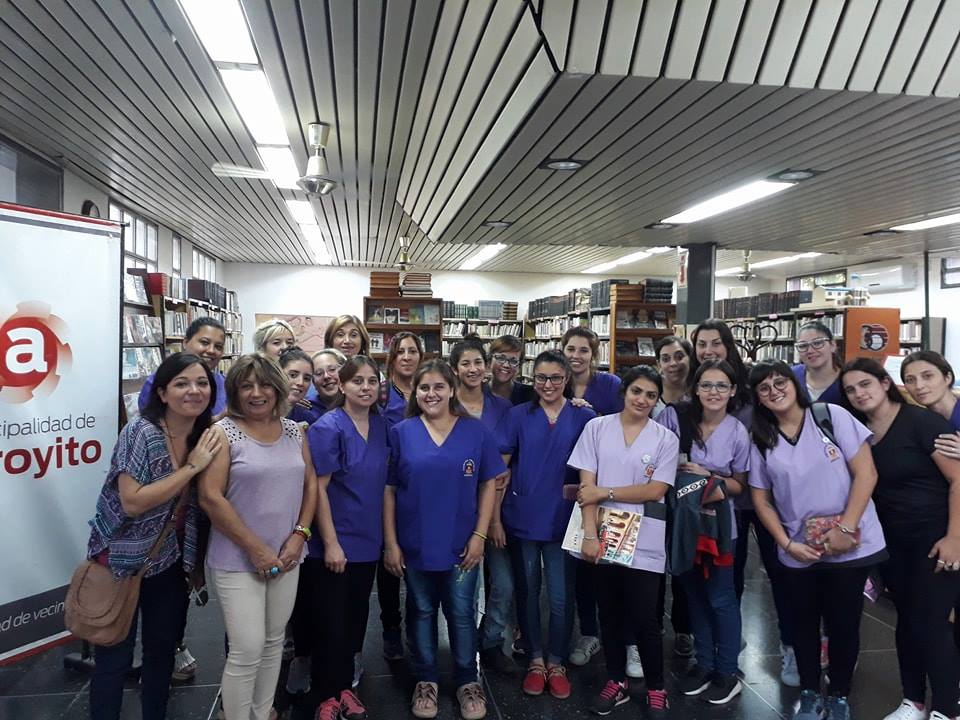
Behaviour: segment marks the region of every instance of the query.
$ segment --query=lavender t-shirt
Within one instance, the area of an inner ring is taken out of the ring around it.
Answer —
[[[305,468],[302,449],[302,434],[296,422],[282,418],[283,429],[279,439],[271,443],[260,442],[247,435],[231,418],[225,417],[217,423],[225,432],[229,442],[230,466],[225,496],[246,526],[269,547],[278,553],[298,522],[303,499]],[[214,527],[211,529],[206,564],[211,568],[225,571],[256,572],[245,551]]]
[[[734,415],[726,415],[724,419],[707,439],[703,447],[694,439],[690,453],[690,461],[711,472],[730,477],[733,473],[746,473],[750,468],[751,441],[745,427]],[[679,437],[680,431],[678,416],[675,407],[667,407],[655,420]],[[730,509],[731,525],[731,539],[737,539],[737,531],[734,513],[734,496],[730,496],[727,501]],[[749,491],[744,487],[744,493]]]
[[[848,464],[873,433],[844,409],[835,405],[828,405],[837,446],[830,442],[819,430],[810,410],[806,410],[802,430],[795,444],[780,435],[775,446],[764,455],[755,445],[752,449],[749,483],[752,487],[771,490],[778,514],[788,536],[796,542],[804,542],[804,521],[809,518],[841,515],[846,508],[852,482]],[[860,521],[861,541],[856,549],[840,555],[823,555],[821,563],[845,563],[877,554],[885,548],[884,538],[874,503],[870,499]],[[778,552],[781,562],[788,567],[801,568],[809,565],[796,560],[781,548]]]
[[[586,470],[597,474],[598,487],[621,487],[658,481],[672,486],[675,481],[680,444],[674,434],[655,422],[649,421],[631,445],[625,445],[620,413],[591,419],[586,425],[568,461],[568,465],[579,470]],[[645,516],[640,524],[633,564],[634,568],[663,574],[665,566],[665,533],[666,525],[664,521]],[[642,512],[642,505],[629,503],[604,501],[602,505],[634,512]]]

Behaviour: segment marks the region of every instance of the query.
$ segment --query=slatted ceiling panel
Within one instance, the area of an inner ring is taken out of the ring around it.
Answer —
[[[877,7],[876,2],[847,3],[840,17],[839,26],[830,46],[826,61],[823,65],[817,85],[825,89],[842,89],[846,87],[861,48],[866,39],[867,32]]]
[[[695,70],[709,19],[715,4],[713,0],[687,0],[681,4],[664,72],[664,77],[687,79],[695,76]]]
[[[566,56],[565,73],[596,73],[599,64],[598,60],[605,37],[607,16],[610,11],[610,1],[595,1],[591,3],[581,1],[574,4],[575,10]]]
[[[821,3],[815,4],[806,24],[801,42],[788,81],[790,86],[806,88],[819,87],[818,81],[825,66],[826,59],[835,40],[845,10],[849,3]]]
[[[704,81],[723,81],[746,4],[746,0],[726,0],[721,12],[718,3],[714,2],[709,26],[696,70],[696,79]]]
[[[910,94],[923,95],[932,94],[950,56],[957,46],[960,38],[960,0],[944,0],[942,7],[917,63],[910,77],[906,91]]]
[[[740,32],[727,70],[726,81],[736,83],[755,83],[759,74],[760,64],[775,23],[782,1],[771,0],[749,3],[746,13],[741,21]],[[785,46],[774,50],[785,50],[789,48]],[[794,55],[790,55],[790,64],[792,64]],[[793,0],[786,0],[788,4]]]
[[[855,91],[874,91],[884,68],[884,62],[878,62],[878,58],[885,58],[890,53],[906,14],[911,0],[881,0],[873,16],[866,38],[846,88]]]
[[[607,75],[630,75],[632,57],[637,38],[640,20],[643,14],[644,0],[637,0],[633,2],[612,2],[609,7],[609,14],[599,73]]]
[[[877,93],[899,93],[903,91],[925,41],[930,28],[938,13],[940,2],[915,2],[910,4],[904,21],[900,27],[893,46],[888,56],[881,76],[876,88]]]
[[[774,85],[778,86],[786,84],[789,73],[803,34],[807,19],[813,6],[813,0],[792,0],[789,2],[780,4],[777,11],[775,24],[767,39],[763,54],[763,60],[756,82],[763,85]]]
[[[664,59],[677,9],[677,0],[647,0],[645,6],[634,52],[634,59],[631,74],[648,77],[659,77],[662,72]]]
[[[533,0],[533,4],[538,8],[540,15],[540,27],[561,70],[567,66],[570,38],[573,21],[574,8],[581,4],[581,0]],[[593,6],[599,11],[605,12],[605,7],[607,0],[595,0]]]
[[[952,50],[951,56],[934,90],[934,94],[939,97],[946,97],[950,98],[960,96],[960,42]]]

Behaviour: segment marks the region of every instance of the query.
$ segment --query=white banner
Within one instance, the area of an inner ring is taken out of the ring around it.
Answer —
[[[0,255],[3,259],[0,288],[0,548],[0,664],[67,637],[63,622],[63,601],[72,571],[84,556],[96,500],[107,473],[118,430],[121,268],[121,227],[113,222],[37,210],[0,203]]]

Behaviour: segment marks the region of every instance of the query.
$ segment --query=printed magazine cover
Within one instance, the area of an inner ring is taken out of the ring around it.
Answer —
[[[635,552],[638,533],[642,518],[641,514],[615,508],[609,508],[601,505],[598,510],[598,534],[604,551],[600,561],[628,566],[632,565]],[[576,555],[580,555],[584,533],[581,509],[578,505],[574,505],[562,544],[563,549]]]

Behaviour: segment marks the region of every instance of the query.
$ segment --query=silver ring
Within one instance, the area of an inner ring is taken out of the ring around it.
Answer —
[[[944,560],[938,559],[937,562],[938,565],[944,565],[946,564]]]

